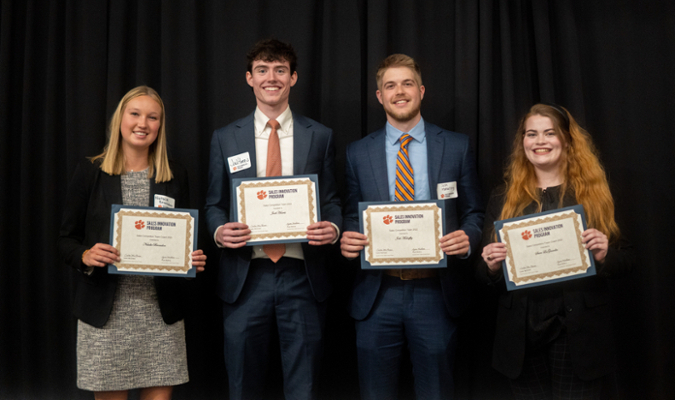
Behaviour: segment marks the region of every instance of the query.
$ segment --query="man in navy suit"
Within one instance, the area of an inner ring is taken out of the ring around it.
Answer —
[[[400,201],[404,190],[414,200],[444,199],[446,232],[441,241],[441,247],[448,257],[447,269],[411,269],[359,270],[354,284],[350,312],[356,323],[359,377],[362,399],[397,398],[400,359],[405,347],[409,348],[413,369],[415,391],[418,399],[451,399],[454,391],[452,371],[457,340],[456,319],[467,305],[470,267],[467,259],[471,252],[478,250],[483,222],[483,211],[476,171],[467,136],[442,129],[425,121],[421,116],[420,107],[425,92],[418,64],[407,55],[395,54],[388,57],[381,63],[377,73],[377,97],[386,112],[387,122],[385,127],[348,146],[346,160],[347,199],[344,215],[344,232],[341,241],[341,251],[345,258],[358,260],[359,254],[368,243],[366,236],[359,232],[358,201]],[[402,178],[401,170],[397,171],[398,152],[406,146],[412,173],[408,189],[396,185],[397,175]]]
[[[310,119],[291,112],[289,105],[289,94],[297,79],[295,50],[289,45],[273,39],[258,42],[247,55],[248,62],[246,78],[255,95],[257,106],[252,114],[214,132],[211,145],[209,183],[205,209],[208,228],[221,250],[218,296],[223,300],[225,361],[228,373],[231,399],[262,399],[270,344],[276,326],[280,343],[285,397],[289,399],[310,399],[316,397],[316,383],[321,357],[326,305],[325,301],[331,290],[325,265],[328,248],[337,241],[342,218],[334,174],[334,148],[332,130]],[[283,246],[246,246],[252,232],[247,225],[236,221],[230,200],[232,179],[280,175],[285,176],[303,174],[318,174],[320,212],[324,220],[307,226],[308,243],[288,243]],[[270,174],[271,164],[276,164],[279,172]]]

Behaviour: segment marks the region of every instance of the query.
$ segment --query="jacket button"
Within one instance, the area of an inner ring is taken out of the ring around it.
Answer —
[[[573,312],[571,311],[573,310],[571,306],[567,308],[568,313],[569,312]]]

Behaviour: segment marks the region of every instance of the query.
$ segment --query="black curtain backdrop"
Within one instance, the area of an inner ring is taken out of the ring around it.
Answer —
[[[66,188],[79,159],[99,153],[106,142],[106,126],[118,101],[130,88],[144,83],[158,90],[166,104],[169,153],[189,169],[192,207],[202,209],[206,192],[209,146],[212,131],[253,111],[255,99],[245,80],[245,53],[256,40],[272,36],[291,42],[299,53],[298,84],[292,89],[291,109],[325,123],[336,131],[338,175],[342,186],[345,145],[384,125],[385,115],[375,96],[375,68],[382,58],[397,51],[411,55],[421,64],[426,92],[422,113],[426,120],[472,137],[484,195],[501,181],[503,167],[519,117],[536,101],[564,104],[594,138],[609,176],[623,230],[637,246],[640,262],[634,272],[612,282],[614,330],[617,341],[618,372],[606,380],[604,396],[613,399],[675,399],[674,294],[670,284],[675,280],[672,256],[675,191],[675,134],[675,4],[671,1],[586,0],[562,1],[419,0],[151,1],[1,0],[0,15],[0,399],[91,399],[93,395],[75,388],[75,321],[70,312],[72,272],[58,261],[56,245]],[[227,379],[223,363],[220,303],[214,294],[218,256],[205,229],[200,229],[201,245],[210,256],[206,271],[194,280],[187,329],[190,383],[176,388],[174,399],[227,399]],[[510,399],[509,383],[489,366],[496,307],[494,294],[476,284],[474,307],[461,320],[460,348],[455,372],[459,399]],[[329,305],[328,335],[321,394],[323,399],[356,399],[358,394],[353,325],[345,310],[352,276],[337,256],[331,268],[337,290]],[[270,398],[281,398],[278,358],[273,359],[268,387]],[[404,364],[400,398],[413,398],[409,363]]]

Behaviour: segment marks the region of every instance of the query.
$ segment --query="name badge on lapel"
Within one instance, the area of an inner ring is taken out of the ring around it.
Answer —
[[[251,167],[251,160],[249,154],[249,152],[245,152],[228,158],[229,169],[231,174],[247,169]]]
[[[437,186],[437,191],[438,199],[450,199],[458,197],[456,181],[451,182],[439,183]]]
[[[175,199],[172,198],[167,196],[156,194],[154,196],[154,207],[163,208],[175,208]]]

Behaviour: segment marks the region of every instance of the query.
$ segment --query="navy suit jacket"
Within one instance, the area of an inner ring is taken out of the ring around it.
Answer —
[[[230,205],[231,197],[231,178],[256,178],[256,159],[254,118],[253,113],[248,116],[215,131],[212,138],[210,155],[209,185],[205,209],[208,229],[212,237],[218,227],[228,222],[235,221],[234,211]],[[332,130],[315,121],[297,114],[293,113],[293,148],[294,152],[293,167],[294,175],[307,174],[318,174],[320,208],[322,220],[329,221],[340,227],[342,221],[340,203],[334,173],[334,147]],[[217,291],[220,298],[229,304],[235,302],[240,294],[248,273],[252,252],[250,245],[237,249],[222,248],[220,263],[220,271]],[[325,265],[327,249],[323,246],[312,246],[302,242],[306,272],[314,295],[317,301],[323,301],[330,295],[331,287]],[[227,159],[248,151],[251,161],[251,167],[234,173],[230,172]]]
[[[93,269],[89,276],[83,272],[86,266],[82,262],[82,253],[97,243],[110,243],[110,214],[112,204],[122,204],[121,179],[120,175],[109,175],[101,170],[99,161],[82,160],[78,165],[68,188],[58,244],[59,253],[64,262],[78,271],[75,275],[73,313],[79,319],[95,327],[102,327],[108,320],[112,307],[119,275],[109,274],[107,267]],[[188,281],[180,278],[155,276],[154,281],[157,292],[159,305],[163,319],[168,325],[184,318],[185,310],[185,299]],[[150,178],[150,193],[148,206],[153,206],[155,193],[174,198],[176,208],[189,208],[189,193],[187,172],[180,164],[169,162],[174,178],[169,182],[156,183],[154,178]]]
[[[446,200],[446,233],[461,229],[468,235],[473,253],[479,249],[484,213],[473,155],[470,150],[468,136],[448,131],[425,121],[430,195],[432,199],[437,199],[437,184],[456,181],[458,197]],[[387,172],[385,141],[385,129],[383,128],[362,139],[349,145],[347,149],[346,163],[347,197],[344,215],[344,231],[359,231],[358,201],[390,201]],[[471,274],[471,264],[467,261],[453,256],[448,258],[448,268],[440,271],[441,284],[448,312],[454,317],[459,316],[468,303]],[[360,320],[366,318],[372,308],[382,281],[382,272],[375,270],[358,270],[353,290],[350,311],[353,318]]]

